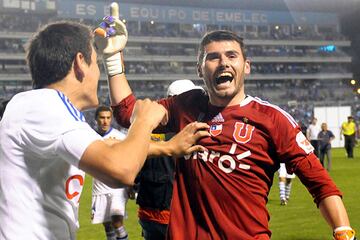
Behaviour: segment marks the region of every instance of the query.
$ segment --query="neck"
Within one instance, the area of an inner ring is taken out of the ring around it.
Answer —
[[[231,98],[229,98],[213,97],[209,96],[209,100],[210,102],[213,106],[222,107],[226,107],[231,106],[238,105],[244,100],[246,96],[244,92],[240,93]]]
[[[62,92],[78,110],[82,111],[87,108],[86,107],[86,102],[82,96],[81,91],[81,86],[76,82],[78,81],[72,81],[66,78],[64,78],[64,79],[55,83],[49,85],[45,88],[53,89]]]

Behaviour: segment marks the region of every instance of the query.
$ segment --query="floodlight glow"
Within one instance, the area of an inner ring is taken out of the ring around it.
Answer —
[[[355,85],[356,84],[356,80],[353,79],[350,81],[351,85]]]
[[[321,51],[328,52],[332,52],[336,51],[336,46],[334,45],[325,45],[327,46],[322,46],[318,49]]]

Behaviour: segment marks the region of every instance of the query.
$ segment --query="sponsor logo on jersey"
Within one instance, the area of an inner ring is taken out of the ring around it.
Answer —
[[[250,165],[244,162],[244,160],[252,154],[250,150],[241,153],[236,155],[233,154],[235,153],[224,154],[224,155],[219,152],[213,151],[207,149],[206,148],[204,152],[194,152],[190,155],[184,156],[186,160],[193,159],[197,159],[202,160],[209,163],[214,164],[222,171],[228,174],[232,173],[234,170],[238,169],[248,171],[252,168],[251,167]],[[233,146],[237,147],[237,144],[234,143]],[[234,150],[232,146],[232,150],[236,151]]]
[[[212,122],[216,122],[220,123],[224,122],[224,119],[221,113],[219,113],[210,121]]]
[[[211,135],[215,137],[216,136],[220,135],[222,132],[223,125],[221,124],[217,124],[219,125],[212,125],[210,126],[210,130],[209,130]]]
[[[79,175],[74,175],[69,177],[66,181],[65,186],[65,191],[67,199],[74,202],[75,203],[79,203],[80,199],[80,197],[84,183],[84,178],[83,176],[78,174]]]
[[[298,132],[298,134],[296,136],[296,141],[299,147],[303,149],[308,155],[309,153],[314,151],[314,148],[304,135],[302,132]]]

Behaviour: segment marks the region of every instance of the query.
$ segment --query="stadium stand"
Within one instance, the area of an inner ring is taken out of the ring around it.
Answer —
[[[138,98],[150,97],[156,99],[162,97],[170,82],[176,79],[191,79],[199,85],[203,85],[196,73],[196,62],[197,46],[201,36],[206,32],[215,29],[226,29],[234,31],[244,38],[247,46],[247,54],[252,63],[252,73],[247,80],[247,93],[268,100],[285,108],[298,120],[306,123],[311,116],[313,107],[331,105],[352,105],[354,114],[360,114],[360,105],[356,104],[358,96],[347,82],[354,77],[351,68],[351,43],[341,32],[339,19],[336,13],[319,11],[311,12],[299,7],[292,13],[281,4],[266,4],[265,8],[250,3],[238,9],[225,4],[220,5],[214,1],[210,1],[206,8],[201,7],[201,0],[180,2],[169,0],[157,0],[150,3],[140,1],[126,1],[120,4],[121,19],[126,22],[129,33],[129,40],[125,50],[126,74]],[[50,21],[65,19],[72,19],[96,26],[104,13],[104,1],[38,0],[40,1],[18,0],[8,1],[0,0],[0,93],[3,98],[8,98],[20,91],[31,89],[31,78],[24,59],[27,40],[36,29]],[[108,104],[106,76],[102,74],[99,89],[99,98],[102,103]]]

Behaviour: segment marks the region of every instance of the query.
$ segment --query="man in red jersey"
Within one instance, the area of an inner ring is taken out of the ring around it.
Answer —
[[[176,171],[168,234],[167,239],[233,239],[250,240],[255,239],[268,240],[272,236],[268,226],[269,216],[266,208],[267,198],[274,176],[281,162],[285,163],[289,173],[295,173],[310,192],[324,217],[333,230],[334,239],[355,239],[355,232],[350,226],[349,220],[338,189],[313,152],[313,148],[301,131],[295,120],[287,113],[278,107],[269,103],[245,94],[244,89],[244,76],[250,73],[250,63],[245,54],[243,40],[232,32],[219,30],[208,33],[204,36],[199,47],[198,62],[198,75],[203,79],[207,89],[207,94],[200,90],[192,90],[176,96],[158,100],[167,110],[167,118],[162,122],[167,124],[159,127],[160,131],[178,132],[190,122],[199,121],[208,123],[211,136],[203,138],[197,143],[207,148],[204,152],[198,152],[180,159],[176,162]],[[112,18],[107,17],[102,25],[105,33],[106,49],[103,56],[109,79],[109,83],[114,115],[119,123],[125,127],[129,125],[131,113],[135,102],[135,97],[132,93],[123,71],[121,49],[115,46],[125,46],[127,38],[119,39],[127,29],[118,19],[112,10]]]

